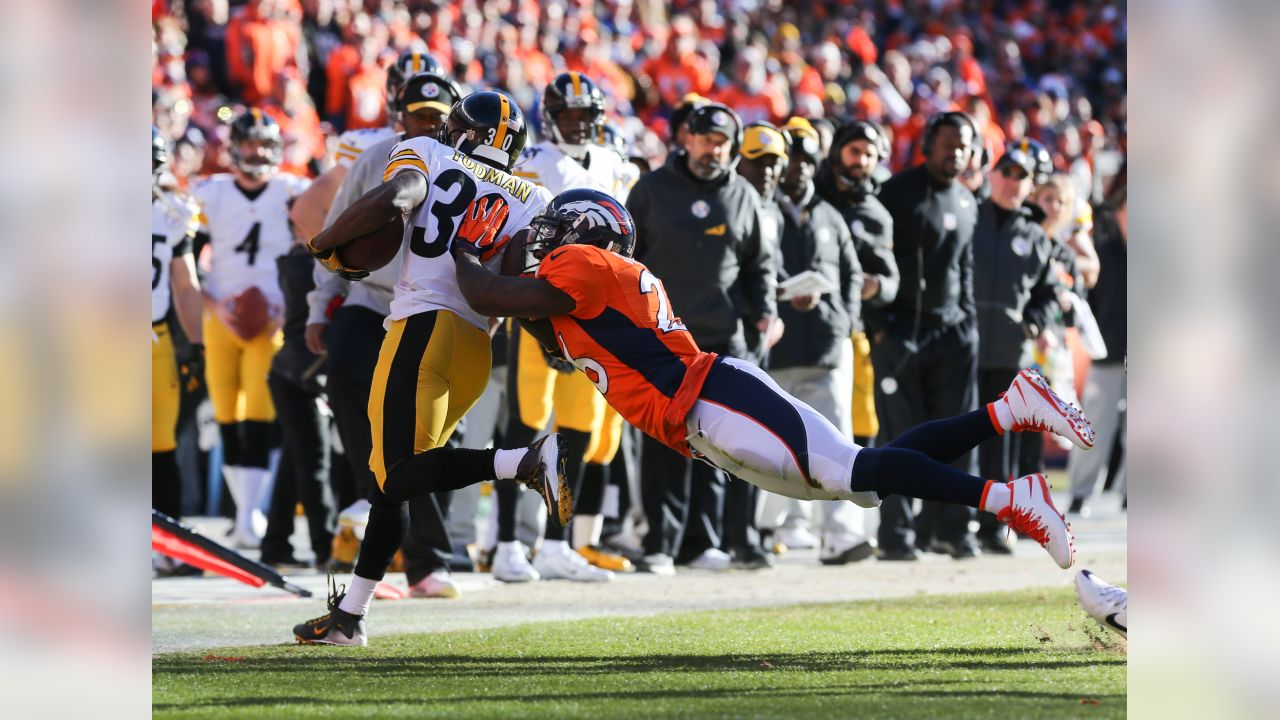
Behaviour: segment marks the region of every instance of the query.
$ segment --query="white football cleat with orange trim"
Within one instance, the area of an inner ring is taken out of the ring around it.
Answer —
[[[997,514],[997,519],[1005,523],[1012,529],[1036,541],[1047,550],[1056,563],[1063,569],[1069,568],[1074,562],[1074,540],[1066,520],[1053,504],[1046,479],[1040,474],[1032,474],[1008,482],[1011,498],[1010,505]]]
[[[1082,449],[1091,449],[1094,444],[1094,431],[1090,423],[1080,410],[1060,398],[1038,372],[1032,369],[1022,369],[1002,397],[1013,415],[1014,423],[1010,430],[1015,432],[1042,431],[1052,432],[1069,440]]]

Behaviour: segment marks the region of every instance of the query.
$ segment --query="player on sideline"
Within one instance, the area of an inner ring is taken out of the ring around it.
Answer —
[[[478,450],[441,447],[482,393],[492,370],[487,318],[470,307],[458,291],[450,244],[477,239],[479,232],[524,227],[543,210],[551,196],[546,190],[508,173],[528,138],[523,113],[505,94],[487,91],[474,93],[454,104],[438,139],[412,136],[393,147],[381,184],[359,198],[308,244],[314,256],[328,269],[354,280],[369,274],[343,265],[335,248],[385,227],[398,217],[406,216],[401,252],[404,256],[368,401],[372,446],[369,464],[377,484],[370,497],[371,509],[349,592],[332,591],[327,614],[294,626],[293,633],[299,642],[345,645],[367,645],[364,622],[376,588],[406,534],[400,504],[429,493],[454,490],[488,479],[515,479],[541,492],[552,520],[563,526],[572,515],[572,495],[566,488],[563,439],[553,434],[519,450]]]
[[[545,319],[522,322],[549,347],[554,347],[590,378],[609,403],[630,422],[678,452],[703,459],[768,491],[801,499],[846,499],[870,508],[891,494],[971,506],[991,513],[1041,544],[1061,568],[1070,568],[1074,558],[1073,538],[1063,516],[1053,505],[1046,480],[1038,473],[1007,482],[980,479],[946,465],[984,440],[1011,431],[1052,431],[1087,449],[1093,445],[1093,429],[1080,412],[1057,397],[1037,372],[1022,369],[1005,393],[981,410],[916,426],[882,448],[864,448],[850,441],[819,413],[781,390],[768,375],[748,363],[700,351],[671,307],[660,280],[630,257],[635,243],[634,221],[621,203],[598,191],[579,189],[559,194],[528,230],[509,242],[501,276],[486,269],[476,256],[498,237],[497,228],[474,236],[478,243],[454,242],[459,289],[477,313]],[[513,278],[514,258],[525,256],[524,275]]]

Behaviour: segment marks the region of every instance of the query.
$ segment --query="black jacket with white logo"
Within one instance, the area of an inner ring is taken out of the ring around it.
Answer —
[[[759,195],[746,179],[732,171],[713,181],[699,181],[688,172],[684,152],[671,153],[664,166],[642,176],[632,189],[626,204],[636,223],[637,235],[635,258],[649,268],[665,285],[674,313],[681,318],[701,348],[740,357],[747,353],[742,326],[744,321],[754,325],[760,318],[776,315],[775,296],[777,261],[770,249],[774,243],[761,236],[772,226],[761,220]]]
[[[979,368],[1019,368],[1025,341],[1039,333],[1054,318],[1056,295],[1049,259],[1054,248],[1028,208],[1022,207],[1012,211],[1002,211],[989,199],[979,204],[978,221],[973,240],[974,270],[974,296],[978,314],[980,344],[979,351]]]
[[[784,335],[769,355],[769,368],[806,367],[837,368],[841,358],[841,347],[847,344],[855,325],[863,282],[862,271],[851,234],[841,214],[830,204],[814,193],[801,208],[785,198],[780,202],[784,223],[781,247],[782,267],[778,278],[783,279],[812,270],[824,276],[837,290],[820,296],[817,307],[807,311],[796,310],[788,301],[779,302],[779,313],[785,324]]]
[[[861,331],[864,327],[863,317],[867,308],[882,308],[893,302],[897,297],[900,280],[898,266],[894,255],[893,218],[878,199],[879,184],[872,180],[845,191],[840,188],[828,158],[820,167],[815,181],[818,193],[841,214],[850,230],[859,262],[865,276],[878,276],[880,284],[878,294],[864,302],[858,297],[858,307],[854,314],[854,330]]]

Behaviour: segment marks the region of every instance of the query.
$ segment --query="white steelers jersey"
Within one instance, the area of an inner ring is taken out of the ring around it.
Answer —
[[[256,285],[273,305],[283,305],[283,299],[277,276],[276,259],[289,251],[294,241],[288,215],[291,201],[308,187],[309,180],[285,173],[278,173],[251,198],[237,186],[233,174],[213,175],[192,190],[201,210],[201,230],[208,233],[212,253],[209,274],[205,277],[204,290],[214,300],[223,300]]]
[[[198,207],[189,199],[165,191],[152,199],[152,324],[163,321],[170,308],[171,300],[170,274],[172,259],[191,252],[191,240],[198,227]]]
[[[606,148],[592,145],[587,147],[589,162],[584,165],[563,152],[560,148],[550,141],[542,141],[526,149],[512,170],[517,177],[530,180],[546,188],[554,195],[569,189],[585,188],[598,190],[609,194],[619,201],[625,203],[630,190],[638,178],[640,171],[632,164],[622,160],[618,154]]]
[[[414,171],[423,174],[428,182],[428,194],[423,203],[413,210],[406,226],[401,274],[396,286],[389,319],[395,320],[436,309],[449,310],[482,329],[486,328],[486,318],[471,309],[458,289],[454,260],[449,250],[459,222],[474,199],[493,194],[505,200],[511,210],[499,236],[508,236],[527,226],[549,203],[551,196],[546,189],[475,160],[430,138],[418,137],[405,140],[393,147],[384,176],[385,182],[401,172]]]
[[[394,128],[388,127],[380,128],[364,128],[345,131],[338,139],[338,146],[334,155],[335,164],[341,167],[350,168],[365,150],[378,143],[399,134]]]

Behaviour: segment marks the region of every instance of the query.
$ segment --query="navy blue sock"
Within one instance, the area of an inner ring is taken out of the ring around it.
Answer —
[[[926,422],[912,428],[888,443],[885,447],[918,451],[941,463],[952,463],[986,440],[998,435],[985,403],[980,409],[953,417]]]
[[[969,506],[979,508],[987,480],[967,474],[915,450],[891,447],[879,448],[865,448],[859,451],[854,462],[850,488],[856,492],[875,492],[882,498],[894,494],[909,497]]]

